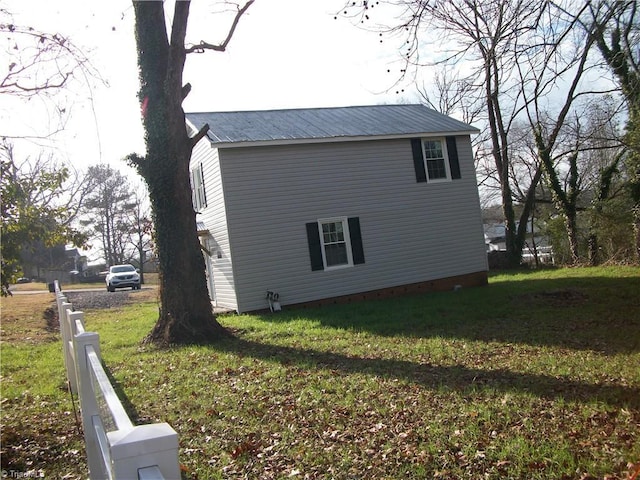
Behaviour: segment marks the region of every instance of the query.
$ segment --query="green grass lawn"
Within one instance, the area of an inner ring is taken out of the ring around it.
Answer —
[[[120,311],[87,311],[87,329],[100,332],[103,358],[124,403],[137,423],[169,422],[178,433],[185,478],[211,479],[226,478],[421,479],[425,478],[630,479],[640,464],[640,269],[634,266],[550,270],[493,275],[487,287],[304,310],[286,308],[277,314],[220,316],[219,321],[235,333],[235,338],[210,346],[192,346],[161,350],[139,345],[156,320],[156,303],[131,304]],[[60,339],[37,342],[17,341],[2,344],[2,469],[41,469],[52,478],[84,478],[87,472],[70,396],[65,392]]]

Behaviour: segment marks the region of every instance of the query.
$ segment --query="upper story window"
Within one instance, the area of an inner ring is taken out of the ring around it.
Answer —
[[[456,137],[452,136],[448,136],[443,138],[435,138],[411,139],[411,144],[415,171],[417,182],[424,182],[431,183],[446,182],[461,178],[460,166],[458,157]]]
[[[442,139],[429,139],[423,141],[423,151],[426,167],[426,171],[429,182],[450,180],[449,166],[446,160],[446,148]]]
[[[204,180],[203,168],[202,163],[198,163],[191,171],[192,200],[195,211],[198,212],[207,206],[206,194]]]

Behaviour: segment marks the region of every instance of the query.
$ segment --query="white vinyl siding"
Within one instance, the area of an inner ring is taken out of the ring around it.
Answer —
[[[200,166],[203,184],[207,185],[208,206],[200,211],[197,220],[204,223],[209,232],[208,236],[203,240],[209,252],[209,275],[213,275],[213,284],[215,288],[215,294],[211,293],[216,306],[235,310],[237,306],[231,251],[227,226],[227,220],[218,153],[217,149],[211,148],[206,138],[196,144],[193,150],[191,162],[192,169]]]
[[[278,292],[282,305],[291,304],[488,270],[478,196],[469,136],[455,137],[462,178],[453,182],[440,182],[429,186],[416,182],[410,139],[333,143],[311,145],[256,147],[221,149],[220,158],[230,243],[233,247],[233,270],[239,311],[267,308],[265,291]],[[310,266],[306,224],[317,219],[331,219],[337,214],[359,218],[367,261],[356,268],[330,268],[314,272]]]

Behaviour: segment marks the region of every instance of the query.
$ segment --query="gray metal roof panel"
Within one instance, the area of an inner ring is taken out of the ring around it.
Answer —
[[[345,107],[278,110],[195,113],[186,113],[187,120],[199,129],[206,123],[210,126],[208,136],[213,144],[272,142],[337,139],[347,139],[351,137],[394,137],[438,133],[443,134],[468,133],[476,133],[478,129],[421,105],[380,105]]]

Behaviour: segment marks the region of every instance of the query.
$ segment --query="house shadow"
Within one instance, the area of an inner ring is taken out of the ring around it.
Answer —
[[[480,369],[457,365],[449,366],[433,365],[402,360],[356,357],[330,352],[267,344],[239,338],[235,338],[215,345],[215,350],[282,364],[307,369],[326,369],[342,374],[367,374],[381,378],[400,379],[428,389],[449,389],[463,394],[485,388],[493,391],[530,394],[542,398],[553,400],[561,398],[566,401],[585,403],[598,401],[617,408],[640,408],[640,388],[617,385],[592,384],[554,376],[516,372],[504,369]]]
[[[431,338],[436,337],[474,341],[512,343],[592,351],[607,355],[640,352],[640,281],[640,277],[625,278],[625,288],[620,288],[620,280],[601,276],[596,283],[593,277],[575,278],[518,280],[515,284],[510,282],[491,283],[487,286],[443,292],[435,292],[346,304],[339,303],[305,309],[284,307],[281,312],[260,314],[262,321],[278,323],[294,321],[304,318],[327,327],[352,331],[361,331],[383,336],[401,336],[417,338]]]

